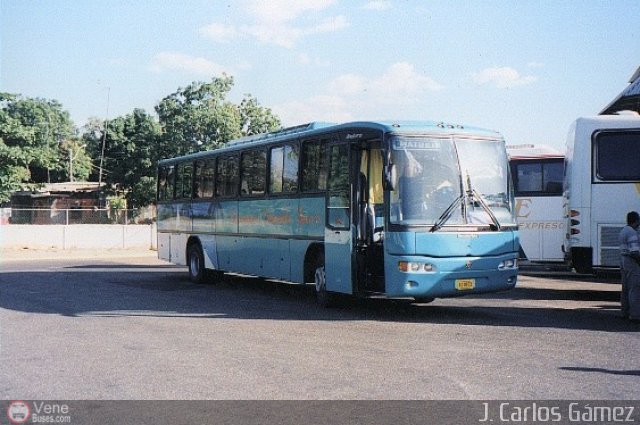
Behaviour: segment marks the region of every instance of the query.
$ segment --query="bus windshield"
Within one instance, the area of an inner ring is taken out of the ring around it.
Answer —
[[[433,232],[447,225],[464,225],[487,226],[498,229],[505,225],[514,226],[515,222],[512,192],[510,188],[506,152],[502,141],[481,139],[394,136],[391,141],[391,160],[395,167],[396,177],[390,199],[390,219],[392,224],[424,226],[430,226]]]

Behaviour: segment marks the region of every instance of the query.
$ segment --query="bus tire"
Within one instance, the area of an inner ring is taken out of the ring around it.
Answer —
[[[190,281],[194,283],[199,284],[204,283],[207,275],[204,264],[204,256],[201,247],[199,243],[194,243],[189,246],[187,253],[187,261],[189,276]]]
[[[314,278],[315,289],[316,295],[316,299],[319,305],[326,308],[333,306],[335,301],[335,294],[334,294],[326,289],[326,277],[324,261],[324,255],[319,255],[315,265]]]
[[[571,259],[572,265],[576,272],[580,274],[594,274],[593,265],[592,261],[593,249],[589,247],[577,247],[575,248],[571,248]]]

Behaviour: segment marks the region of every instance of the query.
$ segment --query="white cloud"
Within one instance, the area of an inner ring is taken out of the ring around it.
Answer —
[[[516,69],[509,67],[493,67],[491,68],[487,68],[477,73],[472,74],[472,78],[475,83],[479,85],[493,85],[498,88],[506,89],[529,84],[536,82],[538,78],[532,75],[521,75]]]
[[[202,57],[195,57],[177,52],[161,52],[154,56],[151,68],[154,72],[161,72],[166,70],[183,71],[196,74],[205,75],[218,75],[224,72],[230,73],[230,69]]]
[[[267,1],[263,0],[251,0],[246,2],[248,12],[253,15],[257,22],[265,23],[280,24],[290,22],[296,19],[301,15],[309,11],[321,11],[335,4],[337,0],[271,0]]]
[[[347,18],[342,15],[331,16],[322,18],[310,16],[314,23],[310,25],[296,24],[296,21],[306,15],[320,12],[333,5],[336,0],[250,0],[245,3],[248,14],[253,18],[253,22],[249,24],[238,26],[231,24],[213,23],[200,29],[201,34],[217,42],[224,42],[247,35],[255,38],[264,43],[270,43],[291,49],[301,38],[320,33],[336,32],[349,26]]]
[[[348,21],[346,17],[341,15],[330,17],[325,19],[315,26],[313,26],[306,31],[305,34],[313,34],[320,33],[335,32],[343,29],[348,27],[349,25]]]
[[[214,41],[219,42],[227,42],[231,41],[235,39],[240,35],[238,31],[235,26],[231,25],[224,24],[218,23],[213,23],[205,27],[200,28],[199,32],[206,37]]]
[[[419,74],[412,65],[406,62],[399,62],[390,66],[384,74],[372,81],[372,86],[379,92],[394,96],[398,94],[408,96],[418,95],[426,91],[436,91],[444,88],[429,76]]]
[[[243,26],[239,29],[242,33],[250,35],[256,38],[261,42],[273,44],[288,48],[292,48],[301,38],[315,34],[333,32],[340,30],[349,26],[347,19],[343,16],[335,16],[323,20],[318,24],[311,26],[297,26],[274,22]]]
[[[357,119],[378,118],[382,117],[401,118],[403,114],[424,99],[425,95],[429,92],[442,90],[443,86],[430,77],[417,72],[412,64],[405,62],[398,62],[388,67],[384,72],[377,76],[371,77],[351,73],[338,76],[328,83],[324,95],[317,95],[306,99],[284,103],[273,108],[287,126],[315,120],[342,122]]]
[[[342,96],[328,95],[318,95],[306,99],[295,101],[291,101],[272,107],[273,111],[280,117],[285,126],[295,125],[315,121],[340,122],[352,121],[355,118],[350,110],[350,105]]]
[[[298,28],[267,24],[255,24],[257,25],[243,26],[240,29],[242,33],[247,34],[256,38],[261,42],[274,44],[291,49],[295,44],[303,35],[302,31]]]
[[[253,66],[250,61],[242,60],[234,67],[237,70],[241,70],[245,71],[250,70],[254,67]]]
[[[377,0],[373,1],[369,1],[361,8],[367,10],[380,11],[384,11],[388,10],[392,8],[392,4],[391,1],[381,0]]]
[[[336,93],[341,93],[349,95],[360,93],[364,93],[377,98],[382,98],[412,100],[418,97],[426,91],[435,91],[443,89],[444,87],[428,76],[419,74],[413,65],[406,62],[399,62],[392,65],[383,73],[377,77],[369,78],[354,74],[345,74],[338,77],[331,81],[329,85],[329,91]]]
[[[367,80],[365,77],[354,74],[344,74],[337,77],[330,82],[328,86],[330,92],[342,95],[352,95],[366,92],[368,84]]]
[[[306,66],[323,67],[327,67],[331,65],[329,61],[318,58],[311,58],[308,54],[304,53],[300,53],[297,57],[297,61],[299,65]]]

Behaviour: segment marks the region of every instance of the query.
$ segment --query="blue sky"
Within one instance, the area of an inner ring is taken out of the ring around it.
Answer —
[[[0,0],[1,47],[0,90],[60,101],[79,127],[90,117],[114,117],[142,108],[150,112],[163,97],[194,81],[207,81],[225,71],[236,79],[231,99],[238,102],[248,92],[279,115],[286,126],[316,120],[341,122],[364,119],[416,119],[441,120],[495,129],[503,133],[508,143],[543,143],[562,149],[570,122],[579,116],[596,114],[627,86],[627,81],[640,64],[640,0],[595,1],[541,0],[536,1],[286,0],[81,1],[64,0]]]

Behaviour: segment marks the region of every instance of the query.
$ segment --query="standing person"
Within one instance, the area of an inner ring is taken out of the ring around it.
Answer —
[[[638,233],[638,228],[640,225],[640,216],[637,211],[632,211],[627,214],[627,224],[620,233],[619,238],[621,254],[621,273],[622,279],[621,304],[622,316],[633,321],[640,321],[640,237]]]

